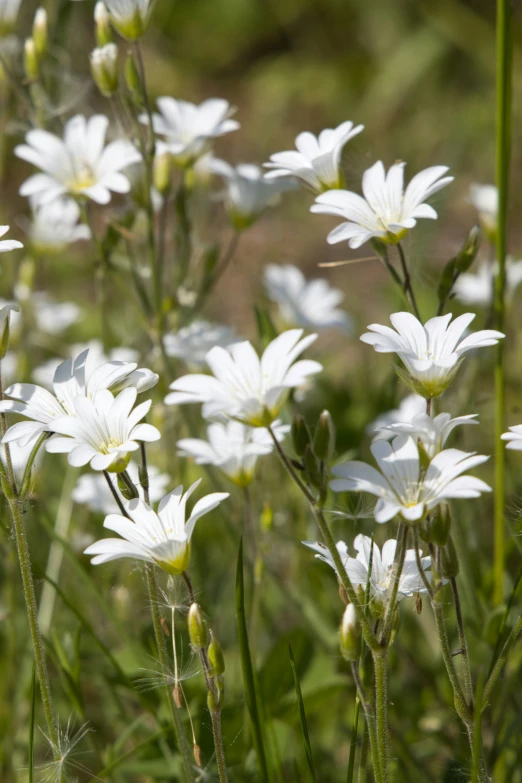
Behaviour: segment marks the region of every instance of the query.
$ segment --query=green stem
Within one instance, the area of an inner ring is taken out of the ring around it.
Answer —
[[[397,597],[401,574],[403,569],[406,552],[408,535],[408,526],[400,521],[397,537],[397,547],[394,566],[393,577],[393,582],[388,597],[380,642],[382,646],[388,646],[390,638],[394,614],[397,602]]]
[[[489,676],[483,691],[482,712],[487,708],[492,691],[497,680],[505,663],[510,650],[516,641],[522,630],[522,615],[520,615],[517,621],[503,647]]]
[[[497,0],[497,91],[496,114],[496,181],[498,192],[498,208],[496,242],[498,272],[495,280],[494,303],[495,326],[502,332],[504,326],[505,304],[505,274],[507,238],[509,171],[511,146],[512,44],[511,19],[511,0]],[[504,465],[505,456],[504,445],[500,439],[504,429],[505,400],[504,351],[503,340],[497,345],[495,369],[495,493],[494,516],[494,598],[497,605],[503,601],[503,588],[505,547],[504,512],[504,498],[505,488]]]
[[[400,241],[397,245],[401,266],[404,278],[403,283],[404,292],[407,297],[414,314],[420,322],[421,320],[420,312],[419,310],[414,292],[405,255]]]
[[[388,748],[388,705],[387,682],[387,648],[383,648],[380,653],[373,656],[374,663],[375,685],[375,703],[376,719],[377,749],[381,772],[382,783],[387,783],[389,779],[388,760],[389,751]]]
[[[373,713],[372,706],[369,702],[362,682],[360,676],[358,663],[354,662],[352,665],[352,672],[357,691],[359,701],[363,708],[368,734],[370,745],[374,774],[376,783],[384,783],[379,752],[376,728],[375,717]]]
[[[474,695],[469,654],[462,613],[460,598],[456,578],[451,578],[450,582],[455,605],[460,648],[464,663],[464,690],[466,698],[471,710],[474,710]]]

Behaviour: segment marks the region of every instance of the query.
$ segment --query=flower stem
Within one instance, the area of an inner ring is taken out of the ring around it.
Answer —
[[[388,597],[380,643],[384,646],[388,646],[391,632],[394,614],[397,602],[397,597],[401,574],[403,569],[406,552],[408,535],[409,530],[406,524],[400,521],[397,537],[398,544],[395,558],[392,587],[388,594]]]
[[[507,239],[508,199],[511,134],[512,55],[511,6],[510,0],[497,0],[497,80],[496,131],[496,181],[498,192],[498,208],[496,242],[498,272],[495,280],[494,303],[495,326],[502,332],[504,326],[505,304],[505,274]],[[494,518],[494,600],[499,605],[503,599],[504,558],[505,554],[504,504],[505,481],[504,474],[504,444],[499,439],[504,429],[505,397],[504,363],[503,365],[504,349],[503,341],[499,341],[496,351],[495,376],[495,495]]]
[[[469,654],[459,594],[456,579],[452,578],[450,581],[455,607],[460,647],[464,662],[464,690],[466,698],[471,710],[474,709],[473,685],[470,664]]]
[[[380,654],[374,654],[373,658],[374,664],[375,686],[375,701],[377,745],[377,749],[381,772],[381,778],[383,783],[388,783],[389,778],[388,767],[388,705],[387,682],[387,648],[382,648]]]
[[[404,292],[407,297],[414,314],[420,322],[421,320],[420,312],[417,304],[405,255],[400,241],[397,245],[402,271],[404,276],[403,283]]]

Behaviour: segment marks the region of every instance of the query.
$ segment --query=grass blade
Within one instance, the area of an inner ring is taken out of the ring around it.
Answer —
[[[262,729],[257,700],[254,675],[249,645],[245,609],[244,577],[243,570],[243,541],[241,537],[238,553],[236,577],[236,612],[241,664],[246,702],[252,725],[253,739],[261,777],[263,783],[269,783],[270,780],[265,752]]]
[[[299,679],[297,672],[291,643],[289,641],[289,654],[294,680],[296,695],[299,706],[301,726],[306,757],[311,779],[313,783],[317,783],[314,766],[306,716]]]
[[[35,716],[36,690],[36,671],[34,663],[32,668],[31,691],[30,716],[29,725],[28,770],[28,783],[34,783],[34,738]]]

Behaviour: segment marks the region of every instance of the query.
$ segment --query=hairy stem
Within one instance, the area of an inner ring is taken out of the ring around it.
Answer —
[[[420,313],[413,288],[405,255],[400,241],[397,245],[402,271],[404,276],[403,283],[404,292],[407,297],[414,314],[420,322],[421,320]]]

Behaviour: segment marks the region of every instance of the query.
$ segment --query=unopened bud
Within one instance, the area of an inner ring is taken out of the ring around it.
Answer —
[[[197,603],[192,603],[189,611],[188,620],[188,627],[190,640],[192,645],[195,650],[202,650],[206,648],[208,644],[208,631],[199,606]]]
[[[427,470],[431,461],[431,459],[422,440],[420,438],[417,442],[419,454],[420,468],[424,474]]]
[[[9,347],[10,325],[10,310],[19,311],[19,307],[14,304],[8,304],[0,309],[0,328],[1,332],[0,341],[0,362],[5,356]]]
[[[361,630],[354,606],[350,603],[346,608],[343,617],[340,630],[341,652],[346,661],[358,661],[360,654]]]
[[[430,528],[430,540],[439,546],[443,546],[447,543],[450,531],[451,523],[451,519],[448,504],[441,504],[437,509],[433,517]]]
[[[330,413],[325,409],[320,416],[314,434],[313,450],[318,459],[325,461],[329,460],[333,453],[335,445],[335,427]]]
[[[211,638],[207,653],[209,661],[212,667],[213,674],[222,675],[225,671],[225,662],[221,645],[212,632],[210,632]]]
[[[317,459],[314,454],[310,445],[307,445],[304,455],[303,460],[304,461],[306,477],[311,485],[318,489],[322,489],[323,482]]]
[[[134,485],[130,481],[126,481],[122,475],[123,470],[122,472],[118,473],[117,478],[118,488],[125,500],[130,501],[139,497],[138,491]]]
[[[32,34],[37,56],[41,57],[45,55],[48,49],[48,26],[47,13],[44,8],[39,8],[36,12],[34,19]]]
[[[452,538],[449,537],[445,546],[441,550],[441,570],[442,576],[448,579],[456,578],[460,570],[458,557]]]
[[[132,54],[133,53],[129,53],[126,58],[125,62],[124,71],[125,81],[127,88],[132,96],[138,98],[141,93],[141,85],[140,76]]]
[[[291,434],[294,451],[299,458],[303,457],[307,446],[311,443],[311,439],[309,430],[305,420],[301,414],[297,414],[294,418],[291,427]]]
[[[223,699],[223,691],[219,691],[219,690],[215,693],[209,689],[207,696],[207,705],[210,712],[213,713],[219,712],[221,708]]]
[[[106,97],[111,97],[117,92],[119,80],[118,73],[118,49],[115,43],[108,43],[104,47],[94,49],[90,56],[90,62],[91,72],[93,79],[101,93]]]
[[[159,193],[163,195],[169,192],[171,185],[171,181],[172,163],[170,154],[167,151],[158,153],[154,158],[153,167],[153,182],[154,186]]]
[[[25,40],[24,49],[24,66],[25,76],[27,80],[32,82],[38,80],[39,76],[39,68],[38,57],[35,44],[33,38],[29,38]]]
[[[455,268],[458,273],[466,272],[471,266],[476,257],[479,249],[481,238],[481,231],[479,226],[475,225],[470,231],[466,240],[462,248],[455,258]]]
[[[96,4],[94,9],[95,31],[97,46],[101,48],[112,42],[113,39],[109,13],[104,3],[100,0]]]

